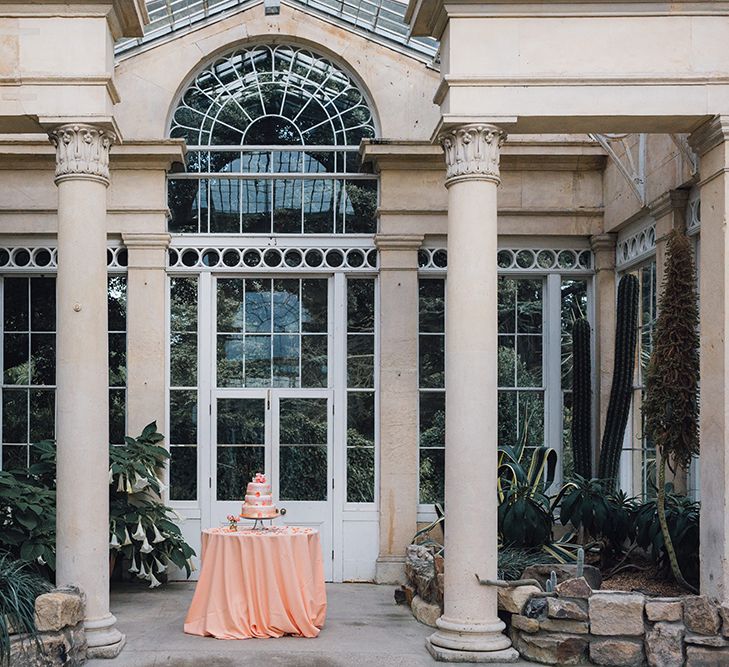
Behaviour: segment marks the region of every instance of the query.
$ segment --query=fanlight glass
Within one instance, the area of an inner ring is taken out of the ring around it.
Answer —
[[[236,51],[217,60],[200,73],[184,93],[173,116],[170,135],[175,138],[184,138],[190,146],[225,145],[275,145],[358,146],[362,138],[372,138],[376,135],[373,117],[363,93],[345,72],[330,61],[308,50],[290,45],[260,45]]]

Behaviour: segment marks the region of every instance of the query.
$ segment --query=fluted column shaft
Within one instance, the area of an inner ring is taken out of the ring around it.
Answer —
[[[106,218],[106,190],[109,183],[108,158],[114,135],[95,126],[75,124],[62,126],[49,133],[57,152],[56,182],[58,190],[57,355],[56,369],[57,379],[57,584],[79,586],[86,595],[86,632],[91,657],[114,657],[123,646],[123,637],[114,626],[115,620],[109,610],[109,560],[108,451],[109,443]]]
[[[437,622],[438,630],[428,638],[428,648],[436,659],[448,661],[501,662],[517,659],[497,613],[497,589],[480,585],[474,575],[495,580],[497,573],[497,266],[497,189],[499,182],[499,152],[505,135],[499,128],[488,125],[465,125],[442,133],[440,137],[446,155],[448,198],[448,265],[446,307],[446,350],[445,543],[444,615]]]

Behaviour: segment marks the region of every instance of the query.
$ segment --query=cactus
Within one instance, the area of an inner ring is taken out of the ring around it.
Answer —
[[[599,477],[604,480],[608,491],[614,490],[617,483],[620,455],[629,414],[631,401],[637,332],[639,285],[638,279],[634,275],[626,274],[619,281],[616,311],[616,328],[615,355],[611,390],[606,419],[605,429],[602,440],[599,463]]]
[[[584,549],[585,548],[579,547],[577,551],[576,564],[576,577],[582,577],[584,574],[584,560],[585,556]]]
[[[555,591],[557,584],[557,578],[556,571],[552,570],[548,579],[545,584],[545,588],[547,593],[552,593]]]
[[[591,331],[589,321],[584,318],[579,318],[574,321],[572,329],[573,362],[572,381],[572,425],[571,440],[575,473],[587,479],[592,478],[592,454],[591,450],[592,436],[592,393],[591,352],[590,345]]]

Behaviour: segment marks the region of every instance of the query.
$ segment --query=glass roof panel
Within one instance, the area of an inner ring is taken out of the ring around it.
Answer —
[[[308,8],[316,13],[336,19],[360,32],[376,36],[389,44],[429,60],[437,56],[438,42],[430,38],[410,37],[408,27],[404,22],[406,4],[397,0],[284,0],[291,6]],[[261,0],[146,0],[151,23],[145,27],[143,38],[119,40],[115,47],[116,54],[120,55],[177,31],[191,28],[197,24],[217,18],[228,13],[257,4]]]

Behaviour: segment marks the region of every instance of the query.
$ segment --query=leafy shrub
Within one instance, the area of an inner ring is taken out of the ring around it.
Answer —
[[[529,484],[517,484],[507,488],[504,493],[504,499],[498,507],[498,522],[501,536],[505,544],[518,547],[531,548],[540,547],[552,541],[552,531],[553,517],[550,507],[549,499],[543,494],[535,490]]]
[[[40,648],[37,631],[35,625],[35,601],[37,596],[50,590],[51,586],[46,580],[30,571],[25,563],[13,559],[7,554],[2,554],[0,558],[0,665],[10,665],[10,641],[9,624],[19,633],[28,634]]]

